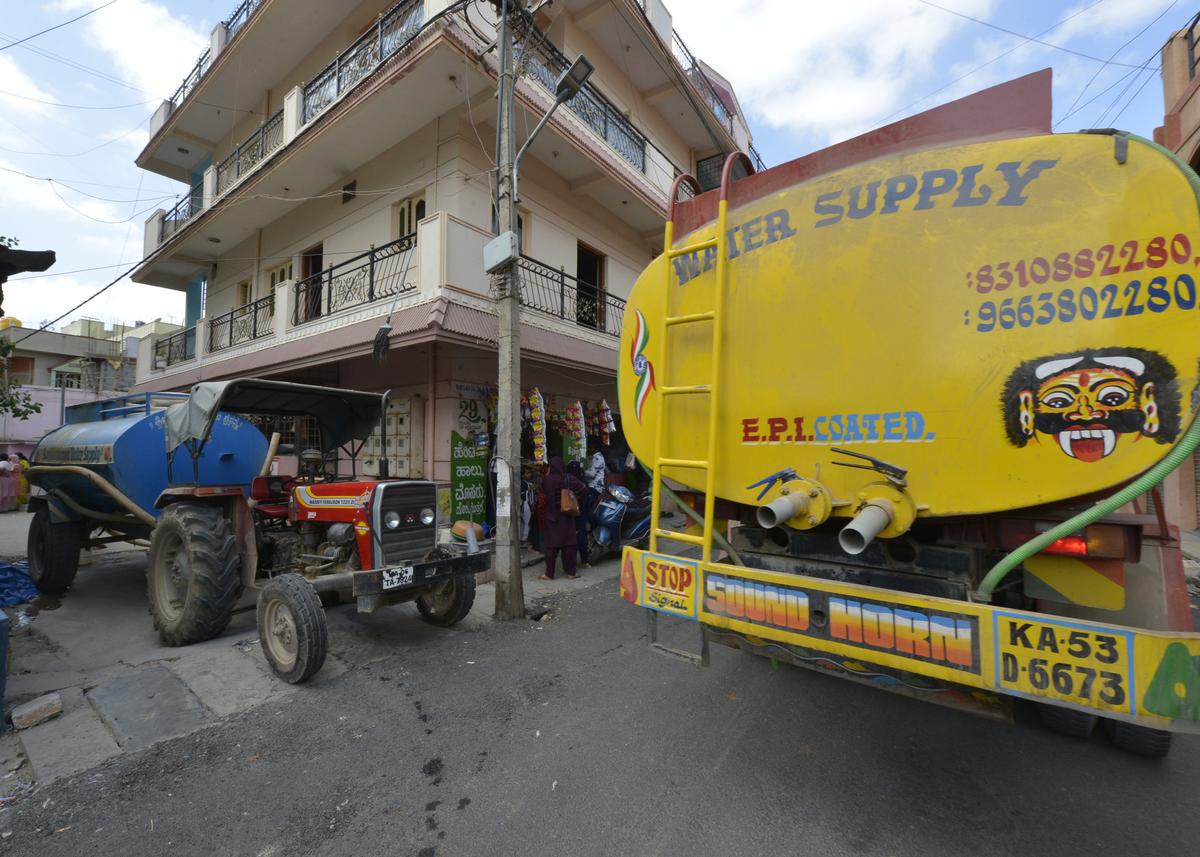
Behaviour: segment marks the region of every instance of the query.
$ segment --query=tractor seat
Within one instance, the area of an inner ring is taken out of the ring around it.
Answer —
[[[289,477],[273,476],[258,476],[253,479],[251,485],[251,497],[257,502],[256,511],[263,517],[275,519],[287,519],[289,512],[289,494],[293,480]]]

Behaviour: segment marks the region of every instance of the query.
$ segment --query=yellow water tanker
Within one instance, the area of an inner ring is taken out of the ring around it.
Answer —
[[[900,534],[922,517],[978,515],[1068,500],[1119,487],[1164,458],[1195,417],[1200,340],[1200,222],[1194,173],[1167,152],[1143,139],[1111,134],[1058,134],[973,143],[882,158],[796,183],[731,207],[719,241],[714,220],[674,239],[675,251],[695,245],[695,251],[657,258],[638,279],[628,299],[620,352],[620,396],[625,436],[639,459],[693,462],[661,468],[664,476],[703,491],[710,466],[716,497],[762,508],[759,521],[802,529],[880,509],[859,539]],[[714,446],[708,449],[710,408],[715,409]],[[723,300],[717,301],[720,265],[726,266]]]

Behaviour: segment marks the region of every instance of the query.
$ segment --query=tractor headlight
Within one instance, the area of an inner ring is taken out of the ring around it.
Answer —
[[[399,513],[393,510],[385,513],[383,520],[387,529],[395,529],[400,525],[401,519]]]
[[[420,520],[422,524],[427,526],[432,524],[435,519],[434,511],[430,508],[426,507],[421,510],[420,515]]]

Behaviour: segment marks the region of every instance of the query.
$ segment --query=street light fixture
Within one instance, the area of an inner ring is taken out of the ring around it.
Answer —
[[[582,88],[594,70],[594,67],[581,53],[572,64],[558,79],[556,83],[556,103],[561,103],[577,94]]]

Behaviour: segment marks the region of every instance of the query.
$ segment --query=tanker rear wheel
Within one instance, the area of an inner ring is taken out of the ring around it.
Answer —
[[[152,535],[147,572],[147,594],[155,626],[164,644],[170,646],[181,646],[204,641],[220,635],[229,622],[239,594],[239,560],[231,524],[218,507],[203,504],[183,502],[170,506],[162,513]]]
[[[49,509],[43,506],[35,512],[28,531],[27,549],[30,577],[40,592],[51,594],[61,594],[70,587],[78,570],[80,555],[81,529],[77,522],[53,523]]]
[[[1172,742],[1172,733],[1112,719],[1105,719],[1104,723],[1108,736],[1115,747],[1127,752],[1153,758],[1162,758],[1169,754]]]

